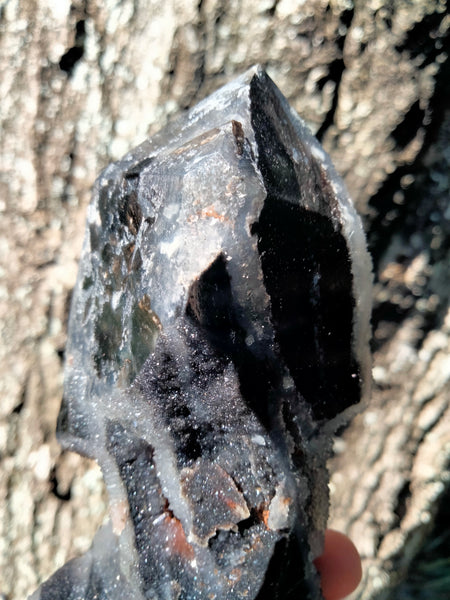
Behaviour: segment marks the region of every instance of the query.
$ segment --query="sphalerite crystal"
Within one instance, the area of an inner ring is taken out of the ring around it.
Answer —
[[[99,531],[88,554],[64,566],[34,594],[33,599],[165,600],[316,599],[321,597],[312,558],[319,553],[328,505],[326,460],[329,456],[333,431],[348,418],[367,391],[370,374],[368,343],[371,287],[370,262],[360,221],[325,152],[262,69],[255,67],[211,96],[116,163],[107,167],[98,179],[88,214],[86,236],[71,310],[64,399],[57,430],[63,446],[99,460],[110,496],[112,523]]]

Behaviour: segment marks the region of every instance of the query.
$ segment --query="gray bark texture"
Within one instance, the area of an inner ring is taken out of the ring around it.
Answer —
[[[260,62],[330,153],[364,219],[374,263],[375,285],[373,321],[374,381],[370,406],[336,439],[336,454],[330,466],[332,500],[330,525],[349,534],[363,555],[364,579],[353,599],[447,598],[449,561],[441,552],[448,545],[450,425],[449,201],[450,143],[450,21],[446,0],[251,0],[121,0],[0,0],[0,394],[0,599],[22,600],[66,560],[85,551],[106,514],[107,500],[97,465],[59,449],[54,433],[62,392],[62,370],[68,307],[77,269],[91,187],[98,172],[156,130],[172,117],[255,63]]]

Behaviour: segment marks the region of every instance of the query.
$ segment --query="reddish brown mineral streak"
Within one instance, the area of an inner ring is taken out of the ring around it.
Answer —
[[[181,522],[175,517],[167,514],[161,526],[165,528],[167,547],[170,553],[172,553],[187,561],[193,560],[195,556],[195,553],[193,548],[187,539]]]
[[[220,221],[230,221],[230,219],[224,215],[218,213],[214,207],[215,206],[210,206],[201,211],[197,212],[197,215],[201,218],[214,218],[219,220]]]

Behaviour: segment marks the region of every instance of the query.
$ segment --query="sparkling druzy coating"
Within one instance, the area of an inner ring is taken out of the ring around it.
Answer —
[[[174,599],[205,600],[321,598],[312,558],[319,550],[328,508],[326,464],[335,427],[348,419],[367,392],[370,371],[368,345],[371,286],[370,265],[361,224],[327,155],[263,70],[255,67],[205,100],[99,175],[88,214],[87,232],[71,312],[64,399],[57,427],[62,445],[99,460],[111,501],[111,525],[100,529],[88,554],[67,564],[36,592],[34,599]]]

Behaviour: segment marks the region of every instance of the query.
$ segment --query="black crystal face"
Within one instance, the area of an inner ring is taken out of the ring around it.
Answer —
[[[251,96],[258,109],[253,111],[252,118],[259,150],[258,162],[267,190],[267,196],[258,221],[252,225],[252,233],[257,235],[265,286],[271,300],[273,322],[280,350],[299,391],[311,407],[316,419],[331,419],[347,407],[359,402],[361,394],[359,366],[352,350],[354,311],[355,307],[351,258],[341,225],[333,217],[336,200],[323,173],[301,145],[294,146],[295,134],[289,126],[280,127],[281,109],[275,97],[266,95],[261,81],[254,81]],[[289,152],[294,147],[298,157],[296,162]]]
[[[80,598],[127,600],[321,600],[320,585],[310,556],[318,553],[328,514],[327,462],[333,429],[344,422],[348,411],[367,390],[370,270],[361,224],[326,154],[265,73],[256,67],[197,106],[102,172],[95,186],[77,284],[73,294],[66,357],[65,390],[57,431],[63,446],[99,460],[111,500],[111,523],[100,529],[89,552],[66,565],[36,592],[31,600],[74,600]]]
[[[297,388],[311,407],[317,419],[332,418],[346,407],[359,402],[360,396],[359,368],[351,351],[352,325],[354,302],[350,293],[352,282],[351,267],[348,250],[343,236],[335,231],[329,219],[277,198],[268,196],[259,220],[252,229],[258,238],[258,249],[260,253],[266,289],[270,295],[274,325],[279,346]]]
[[[200,327],[207,339],[219,356],[228,357],[236,370],[239,382],[239,390],[246,403],[257,416],[263,425],[270,431],[271,409],[270,398],[274,388],[280,385],[282,370],[271,352],[261,353],[260,348],[253,349],[247,342],[247,333],[244,327],[239,323],[237,302],[233,295],[225,258],[221,254],[191,287],[186,313],[189,318]]]

